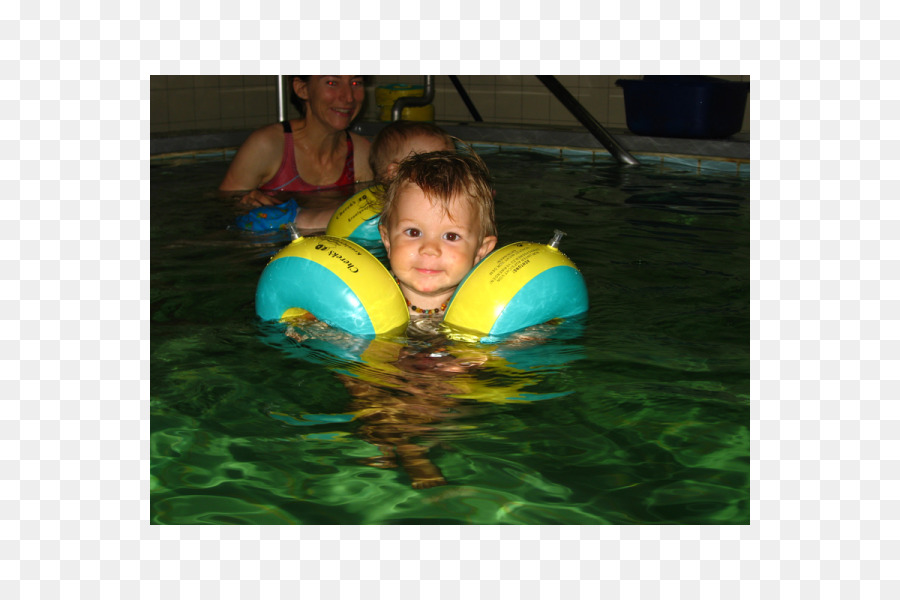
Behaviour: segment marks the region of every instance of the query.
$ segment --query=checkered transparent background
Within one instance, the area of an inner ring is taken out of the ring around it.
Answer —
[[[0,598],[70,598],[446,597],[898,598],[898,522],[898,358],[898,231],[900,70],[896,3],[735,3],[475,2],[406,3],[351,0],[278,6],[267,3],[71,3],[13,0],[0,6],[0,154],[2,313],[0,477]],[[742,527],[161,527],[148,525],[149,420],[149,76],[155,74],[255,74],[320,70],[345,72],[531,74],[738,73],[751,75],[752,164],[751,294],[753,523]]]

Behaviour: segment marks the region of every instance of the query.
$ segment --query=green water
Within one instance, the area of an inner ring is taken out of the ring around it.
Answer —
[[[446,343],[434,357],[434,344],[396,340],[372,343],[337,336],[326,343],[299,343],[255,318],[254,295],[258,275],[281,243],[226,230],[233,214],[214,192],[227,163],[153,165],[151,171],[151,523],[162,524],[741,524],[749,523],[749,180],[731,176],[700,176],[647,166],[626,169],[610,163],[565,162],[534,153],[484,153],[495,179],[501,243],[548,240],[556,227],[568,233],[561,248],[580,267],[588,283],[591,307],[586,317],[566,324],[548,337],[511,344],[474,347]],[[412,444],[442,474],[448,485],[414,490],[410,473],[398,460],[380,459],[378,443]],[[451,369],[452,359],[476,354],[480,367],[460,372]]]

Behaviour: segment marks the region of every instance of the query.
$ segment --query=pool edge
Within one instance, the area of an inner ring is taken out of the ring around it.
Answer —
[[[642,162],[693,170],[699,173],[732,174],[749,177],[751,161],[749,135],[741,134],[722,140],[705,140],[638,136],[627,131],[617,130],[611,132],[624,147]],[[474,123],[438,122],[440,126],[453,135],[480,149],[496,148],[500,150],[532,150],[554,155],[558,152],[562,159],[583,159],[590,154],[592,160],[609,160],[612,155],[588,132],[580,128],[560,127],[556,128],[527,126],[492,125]],[[195,132],[189,135],[164,137],[151,139],[150,156],[152,162],[190,160],[214,160],[231,158],[250,130],[212,133]],[[372,137],[387,123],[383,122],[366,121],[355,124],[353,131]]]

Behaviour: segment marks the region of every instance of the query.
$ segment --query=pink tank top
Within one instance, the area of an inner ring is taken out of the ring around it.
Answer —
[[[263,191],[278,191],[309,192],[338,187],[354,183],[355,179],[353,156],[353,143],[349,132],[346,133],[347,145],[347,157],[341,175],[335,183],[319,186],[309,184],[300,177],[296,167],[294,148],[290,120],[284,120],[282,124],[284,131],[284,143],[283,158],[278,171],[270,180],[258,188]]]

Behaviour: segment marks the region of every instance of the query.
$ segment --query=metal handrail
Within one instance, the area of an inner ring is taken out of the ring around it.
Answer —
[[[477,122],[483,122],[483,119],[460,81],[458,77],[453,75],[448,76],[473,118]]]
[[[554,76],[541,76],[536,76],[548,89],[569,111],[611,154],[618,162],[628,165],[640,165],[639,161],[624,148]],[[435,93],[434,76],[426,74],[425,79],[424,92],[422,96],[404,96],[397,99],[394,103],[391,110],[391,121],[400,120],[403,109],[407,107],[425,106],[433,101]],[[481,118],[475,109],[461,85],[455,77],[451,77],[452,82],[477,121]]]
[[[639,161],[626,150],[572,95],[554,76],[536,76],[570,112],[581,124],[585,126],[604,147],[621,163],[628,165],[639,165]]]
[[[278,123],[282,122],[284,119],[284,93],[283,89],[284,83],[284,75],[277,75],[277,85],[278,107]]]

